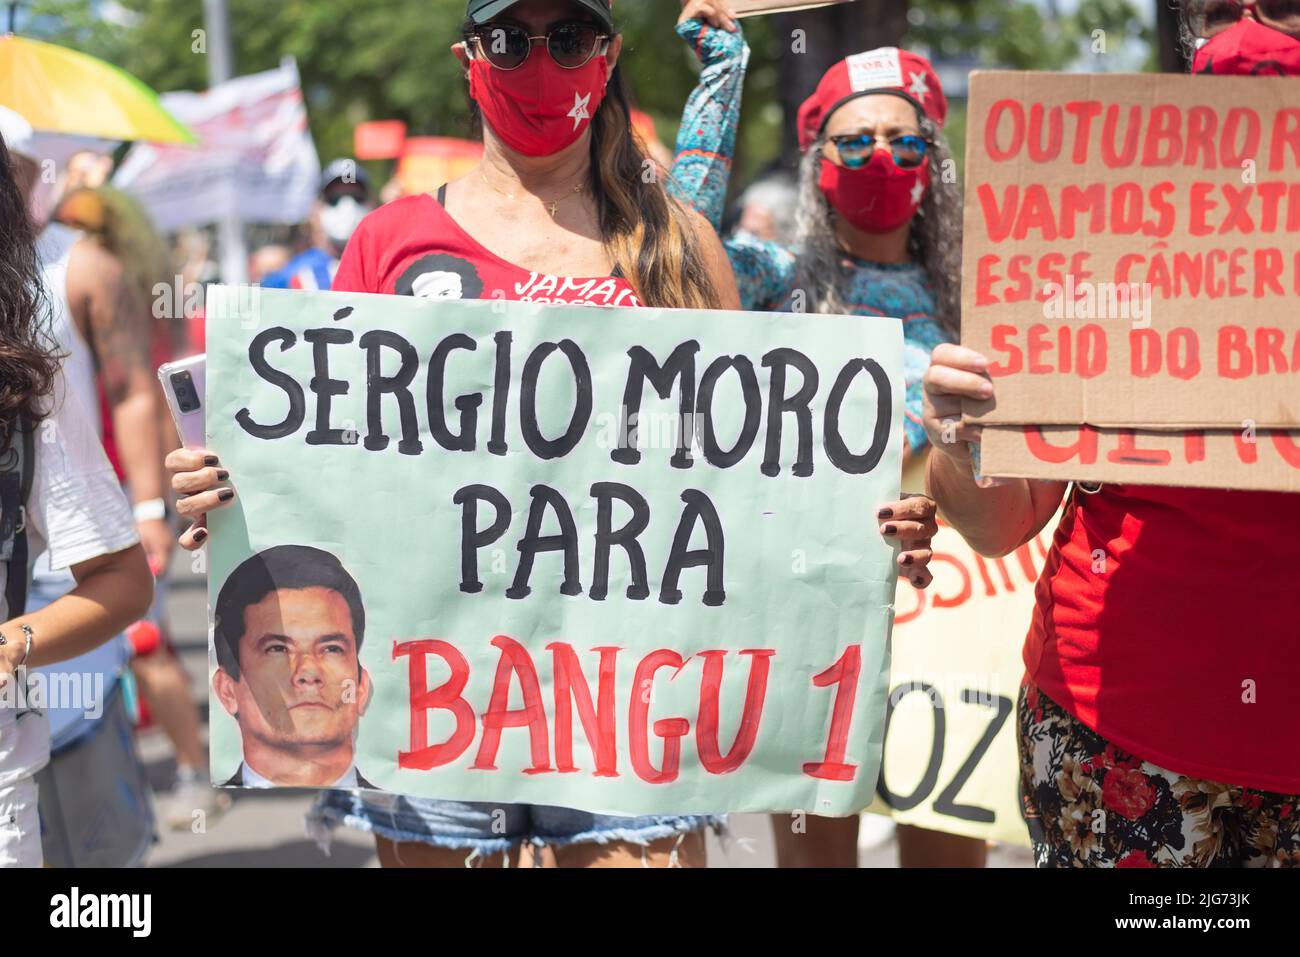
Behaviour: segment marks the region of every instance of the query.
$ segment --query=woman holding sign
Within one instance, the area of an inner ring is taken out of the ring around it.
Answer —
[[[745,309],[898,317],[904,322],[907,392],[905,457],[922,450],[928,441],[922,423],[921,381],[933,346],[956,339],[960,294],[961,198],[951,157],[941,132],[948,109],[938,76],[924,57],[892,47],[851,56],[831,68],[799,111],[799,136],[804,155],[800,170],[796,243],[791,247],[740,233],[724,241]],[[700,82],[685,107],[672,174],[673,191],[720,229],[736,137],[748,51],[737,21],[721,0],[685,0],[677,31],[703,61]],[[774,817],[781,866],[856,866],[858,819],[808,818],[805,834],[791,834],[788,817]],[[985,842],[907,827],[899,831],[904,866],[983,866],[986,856]]]
[[[937,347],[925,381],[925,424],[938,452],[929,459],[929,486],[949,522],[983,555],[1006,556],[1045,527],[1064,500],[1065,510],[1037,588],[1037,604],[1024,650],[1025,676],[1018,704],[1022,802],[1040,867],[1300,867],[1300,713],[1295,704],[1300,675],[1295,636],[1299,616],[1300,494],[1107,484],[1092,488],[1060,482],[1007,479],[978,484],[972,472],[972,450],[981,440],[979,427],[961,424],[963,400],[984,401],[995,396],[987,358],[959,345]],[[1300,75],[1300,21],[1293,4],[1189,1],[1186,10],[1191,31],[1205,41],[1195,57],[1195,73]]]
[[[465,70],[474,110],[481,119],[485,159],[474,170],[431,195],[413,196],[379,209],[364,220],[345,251],[334,285],[335,290],[441,298],[470,298],[703,309],[735,308],[740,304],[725,254],[709,225],[669,196],[657,177],[642,174],[652,166],[633,130],[617,64],[622,44],[613,24],[609,0],[469,0],[462,41],[452,49]],[[717,817],[666,814],[634,818],[603,816],[556,807],[477,804],[333,791],[318,805],[313,822],[326,827],[345,821],[376,833],[381,861],[388,866],[462,866],[504,852],[506,863],[518,862],[521,844],[550,849],[560,867],[704,864],[704,830],[721,824]],[[207,538],[202,514],[234,500],[215,455],[198,449],[169,456],[177,489],[188,494],[178,509],[199,520],[181,539],[191,549]],[[902,544],[898,561],[926,583],[933,509],[926,499],[891,504],[890,536]]]

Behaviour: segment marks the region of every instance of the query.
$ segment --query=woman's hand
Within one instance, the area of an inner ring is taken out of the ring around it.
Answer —
[[[734,33],[737,28],[736,22],[737,16],[723,0],[681,0],[683,8],[682,14],[679,18],[678,23],[693,19],[698,19],[702,20],[715,29],[720,28]]]
[[[18,628],[8,626],[0,629],[0,634],[4,635],[6,643],[0,646],[0,692],[4,691],[14,678],[18,668],[23,663],[26,653],[26,641],[24,636]]]
[[[994,387],[988,376],[988,359],[972,350],[953,344],[941,344],[933,350],[930,366],[924,375],[924,426],[935,450],[958,463],[969,464],[970,449],[967,443],[981,441],[981,426],[962,424],[963,400],[990,400],[994,394]]]
[[[938,531],[935,501],[924,495],[905,495],[903,500],[881,506],[877,512],[881,535],[891,544],[898,543],[900,550],[897,560],[901,574],[918,588],[926,588],[933,580],[928,568],[932,558],[931,541]]]
[[[202,546],[209,534],[206,528],[206,515],[209,511],[229,505],[235,497],[235,489],[221,484],[230,480],[229,472],[220,467],[219,457],[208,450],[196,449],[178,449],[166,456],[165,467],[172,473],[172,487],[178,494],[176,509],[179,514],[191,519],[193,523],[179,538],[180,545],[190,551]]]

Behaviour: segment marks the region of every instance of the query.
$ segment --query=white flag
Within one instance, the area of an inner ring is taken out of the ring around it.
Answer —
[[[296,63],[288,58],[278,69],[237,78],[202,93],[180,92],[162,95],[164,107],[196,133],[199,147],[141,144],[133,148],[114,178],[114,184],[142,202],[162,232],[211,223],[233,213],[247,223],[296,223],[306,220],[317,194],[320,162],[310,133]]]

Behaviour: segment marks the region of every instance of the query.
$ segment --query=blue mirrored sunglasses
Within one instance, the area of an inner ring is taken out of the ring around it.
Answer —
[[[870,162],[878,143],[875,137],[865,134],[831,136],[830,141],[835,144],[843,166],[850,169],[858,169]],[[929,141],[918,135],[907,134],[889,139],[889,154],[900,169],[913,169],[920,166],[928,155]]]

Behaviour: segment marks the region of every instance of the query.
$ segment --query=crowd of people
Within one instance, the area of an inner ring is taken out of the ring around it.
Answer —
[[[1024,648],[1025,677],[1017,704],[1021,802],[1039,867],[1300,866],[1300,725],[1291,701],[1300,673],[1285,626],[1300,610],[1293,580],[1300,566],[1300,495],[1017,480],[977,482],[971,462],[981,430],[960,423],[963,403],[993,398],[988,359],[961,345],[962,192],[945,138],[948,104],[939,75],[924,55],[898,48],[863,51],[890,68],[863,74],[851,57],[832,66],[797,115],[801,161],[794,178],[775,176],[746,192],[738,230],[722,232],[749,54],[739,19],[723,0],[683,0],[677,32],[702,63],[697,87],[687,101],[670,167],[646,177],[647,146],[635,130],[621,68],[623,45],[609,0],[469,0],[453,55],[462,67],[484,158],[472,171],[432,192],[380,204],[363,169],[346,159],[325,168],[305,250],[261,246],[249,266],[263,286],[441,298],[515,298],[533,275],[570,279],[571,301],[628,307],[744,310],[901,318],[905,340],[905,461],[925,457],[928,494],[869,504],[907,582],[926,589],[938,513],[982,555],[1005,556],[1047,529],[1054,536]],[[236,501],[237,483],[216,449],[178,448],[152,369],[197,344],[177,323],[150,323],[147,291],[167,255],[127,199],[103,184],[70,190],[59,210],[35,213],[41,137],[11,115],[0,127],[0,446],[14,464],[4,490],[0,681],[15,681],[22,669],[68,660],[110,640],[121,644],[149,712],[176,748],[178,821],[195,809],[218,813],[229,801],[209,787],[198,714],[163,624],[161,601],[177,516],[186,550],[208,542],[207,515]],[[517,865],[525,848],[562,866],[704,866],[706,831],[725,828],[724,815],[606,816],[557,807],[434,800],[340,786],[320,793],[306,823],[323,843],[338,825],[369,831],[385,867]],[[1184,0],[1195,73],[1300,75],[1300,14],[1284,2]],[[33,775],[49,756],[49,732],[39,711],[0,710],[0,813],[0,866],[41,861]],[[796,833],[784,814],[772,818],[781,867],[855,866],[858,818],[813,818]],[[900,827],[903,866],[984,866],[984,841]],[[1240,676],[1286,691],[1240,706]],[[59,443],[32,441],[43,424],[54,423]],[[241,784],[258,779],[248,754]],[[25,523],[7,520],[25,502]]]

